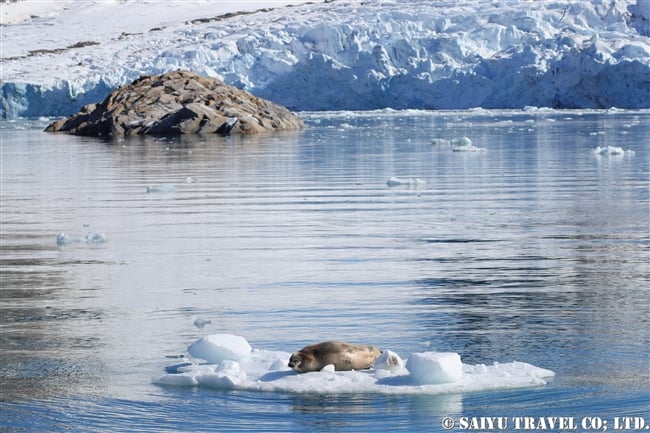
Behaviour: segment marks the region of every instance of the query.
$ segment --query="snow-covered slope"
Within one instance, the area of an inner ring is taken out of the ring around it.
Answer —
[[[159,73],[181,68],[216,77],[296,110],[400,108],[512,108],[532,106],[599,108],[614,106],[624,108],[650,107],[650,0],[514,1],[444,0],[425,2],[418,0],[341,0],[299,5],[295,1],[215,2],[204,1],[92,0],[66,2],[66,8],[50,15],[2,27],[2,117],[70,114],[84,104],[102,99],[109,91],[146,73]],[[223,13],[241,10],[254,11],[262,6],[268,10],[222,17]]]

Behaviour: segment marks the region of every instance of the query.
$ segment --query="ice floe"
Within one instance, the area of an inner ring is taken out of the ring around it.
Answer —
[[[625,150],[621,147],[613,146],[597,146],[593,151],[594,154],[601,156],[634,156],[635,151],[631,150]]]
[[[425,185],[426,181],[422,179],[416,178],[407,178],[391,177],[386,182],[387,186],[392,187],[402,186],[415,187],[420,187]]]
[[[57,234],[56,241],[57,246],[63,246],[75,244],[87,244],[89,245],[106,243],[108,240],[105,234],[99,233],[88,233],[84,236],[77,236],[69,235],[63,232]]]
[[[149,193],[173,193],[177,191],[176,187],[173,185],[165,183],[160,183],[162,184],[150,185],[146,187],[146,192]]]
[[[475,146],[472,141],[469,137],[464,136],[450,139],[438,138],[432,138],[432,145],[442,147],[449,147],[452,151],[457,152],[482,152],[487,150],[481,147]]]
[[[460,354],[445,352],[427,352],[411,354],[406,363],[395,353],[385,349],[373,369],[358,371],[336,371],[329,365],[320,371],[300,374],[288,368],[289,352],[251,348],[243,337],[227,334],[216,334],[199,339],[190,345],[191,353],[200,355],[200,359],[212,358],[208,364],[191,358],[184,358],[180,363],[166,367],[166,374],[154,379],[154,383],[166,386],[204,387],[230,390],[234,389],[258,391],[302,393],[371,393],[394,394],[438,394],[532,387],[544,385],[555,375],[552,371],[521,362],[468,365],[462,363]]]

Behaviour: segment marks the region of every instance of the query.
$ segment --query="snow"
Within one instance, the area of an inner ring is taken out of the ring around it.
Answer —
[[[413,353],[409,358],[406,367],[415,382],[419,384],[435,384],[455,382],[462,378],[462,364],[460,354],[449,352],[426,352],[424,353]]]
[[[377,370],[387,370],[391,372],[397,372],[401,370],[404,366],[404,362],[399,356],[399,355],[392,351],[385,348],[379,358],[375,361],[374,368]]]
[[[57,246],[63,246],[77,244],[86,244],[91,245],[102,244],[108,242],[107,236],[101,233],[97,233],[89,232],[85,236],[81,237],[72,236],[62,232],[57,235],[56,240]]]
[[[244,338],[227,334],[204,337],[190,346],[195,348],[218,347],[214,361],[207,364],[188,359],[166,368],[167,374],[153,380],[156,384],[167,386],[205,387],[230,390],[234,389],[275,392],[309,393],[313,394],[342,393],[425,394],[442,394],[503,389],[524,388],[544,385],[555,375],[552,371],[540,368],[524,362],[516,362],[488,365],[481,364],[475,365],[462,364],[457,353],[446,353],[428,352],[411,354],[405,368],[402,359],[395,353],[386,349],[374,369],[359,371],[336,371],[328,365],[320,371],[300,374],[287,367],[290,352],[253,349],[245,354]],[[225,346],[239,351],[233,356],[221,351]]]
[[[89,0],[79,1],[2,3],[2,117],[68,115],[90,102],[99,102],[112,90],[144,74],[156,74],[182,68],[215,77],[296,110],[343,110],[391,108],[441,109],[550,107],[561,108],[650,108],[650,2],[643,0],[560,2],[553,0],[526,1],[506,0],[498,2],[467,0],[427,2],[416,0],[342,0],[313,3],[286,0],[237,2],[126,0]],[[247,13],[223,15],[243,10]]]
[[[188,351],[193,357],[205,360],[213,364],[218,364],[224,361],[238,361],[249,354],[252,349],[248,342],[243,337],[227,334],[216,334],[206,336],[198,340],[188,347]]]

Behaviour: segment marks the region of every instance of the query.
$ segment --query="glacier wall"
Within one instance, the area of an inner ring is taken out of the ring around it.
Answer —
[[[6,63],[1,87],[2,117],[66,115],[79,109],[84,104],[101,100],[113,89],[147,73],[161,73],[176,69],[187,69],[215,77],[296,110],[323,110],[397,108],[454,109],[475,107],[492,108],[520,108],[528,106],[563,108],[650,108],[650,2],[646,0],[596,0],[576,2],[503,0],[499,2],[470,0],[425,2],[411,0],[389,1],[338,1],[278,9],[220,19],[186,22],[138,34],[104,40],[99,43],[49,55],[48,75],[35,73],[46,55],[24,56]]]

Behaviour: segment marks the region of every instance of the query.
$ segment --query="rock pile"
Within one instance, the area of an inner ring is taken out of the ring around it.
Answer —
[[[284,107],[228,85],[215,78],[203,77],[189,71],[176,71],[157,76],[143,76],[133,82],[114,91],[102,103],[86,105],[79,113],[50,124],[45,131],[50,132],[66,132],[76,135],[93,136],[172,135],[200,133],[204,134],[215,133],[225,135],[231,133],[249,134],[275,130],[300,129],[304,126],[302,120]]]

